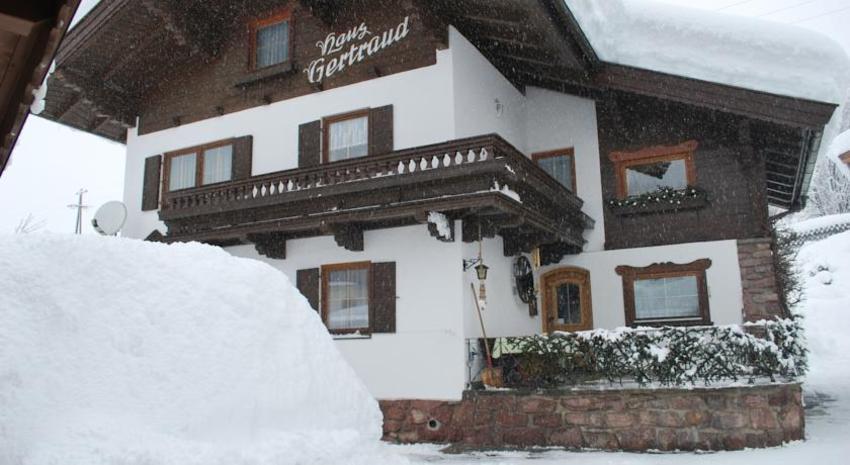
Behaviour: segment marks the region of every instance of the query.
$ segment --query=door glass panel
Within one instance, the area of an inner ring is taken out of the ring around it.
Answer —
[[[574,283],[562,283],[555,288],[557,311],[556,324],[565,325],[576,325],[581,323],[581,289],[579,285]]]

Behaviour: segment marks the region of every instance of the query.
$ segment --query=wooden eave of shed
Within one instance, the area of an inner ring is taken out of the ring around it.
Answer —
[[[29,109],[34,99],[33,92],[40,87],[50,67],[51,62],[81,0],[27,0],[29,1],[7,2],[0,6],[0,175],[2,175],[21,130],[29,114]]]

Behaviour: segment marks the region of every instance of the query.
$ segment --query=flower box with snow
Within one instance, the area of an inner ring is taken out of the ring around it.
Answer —
[[[611,199],[607,201],[607,206],[612,213],[619,216],[623,216],[702,209],[709,205],[709,200],[707,192],[697,187],[690,186],[684,189],[661,188],[655,191],[639,195],[631,196],[621,199]]]

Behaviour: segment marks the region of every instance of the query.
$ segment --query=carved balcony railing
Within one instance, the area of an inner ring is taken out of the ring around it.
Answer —
[[[592,226],[593,221],[581,212],[582,201],[499,136],[487,135],[326,164],[265,174],[244,180],[164,193],[160,217],[169,228],[166,241],[198,240],[222,244],[252,242],[269,255],[282,256],[285,250],[280,243],[293,238],[332,234],[343,247],[362,251],[362,230],[427,222],[428,212],[440,212],[450,219],[463,219],[463,239],[469,241],[501,234],[505,239],[505,254],[513,254],[546,244],[552,249],[565,251],[581,247],[583,230]]]

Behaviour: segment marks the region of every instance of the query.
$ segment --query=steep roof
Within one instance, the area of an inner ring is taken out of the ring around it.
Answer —
[[[842,102],[850,79],[850,62],[844,49],[833,40],[819,33],[794,26],[752,18],[747,18],[642,0],[565,0],[602,61],[783,96],[838,104]]]
[[[27,0],[29,1],[5,2],[0,8],[0,176],[7,165],[13,147],[29,112],[29,108],[34,98],[33,93],[41,84],[44,79],[54,55],[77,8],[80,0]]]

